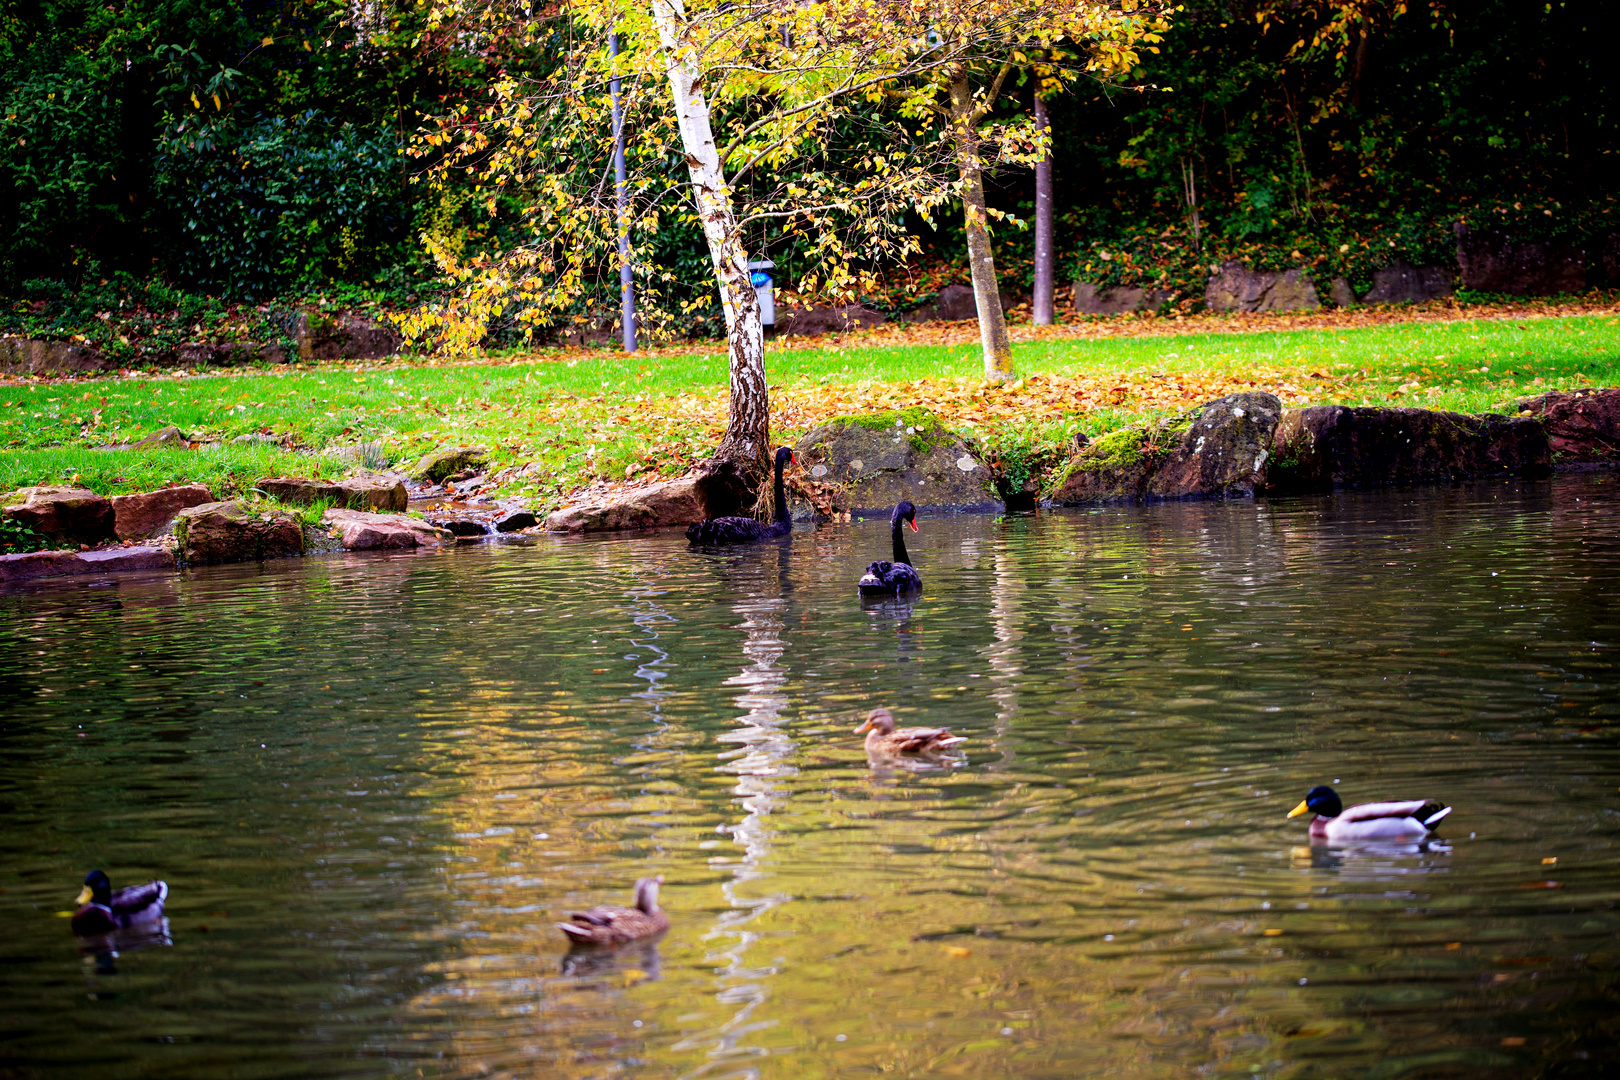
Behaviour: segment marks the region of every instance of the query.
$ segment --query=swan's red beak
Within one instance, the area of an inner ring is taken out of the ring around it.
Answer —
[[[918,526],[914,518],[909,523],[911,530],[914,532],[918,531]]]

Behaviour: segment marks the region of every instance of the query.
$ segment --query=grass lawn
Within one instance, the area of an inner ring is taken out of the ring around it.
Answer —
[[[0,383],[0,488],[71,481],[107,493],[147,489],[170,480],[202,481],[228,494],[269,473],[333,476],[353,467],[353,458],[332,452],[363,441],[381,441],[387,457],[403,465],[436,446],[465,443],[485,445],[498,466],[532,466],[502,489],[550,508],[591,483],[637,474],[678,475],[715,445],[724,421],[726,366],[720,342],[705,349],[664,349],[629,355],[614,351],[528,353],[460,363],[409,361],[325,364],[317,367],[95,378],[13,379]],[[1059,444],[1079,429],[1091,434],[1187,409],[1209,398],[1242,389],[1269,389],[1289,404],[1416,405],[1477,413],[1547,389],[1620,385],[1620,314],[1599,308],[1583,315],[1408,321],[1235,333],[1210,320],[1170,333],[1148,326],[1144,336],[1082,337],[1065,327],[1023,332],[1014,350],[1019,379],[1002,387],[982,383],[976,333],[970,323],[920,336],[878,331],[812,347],[773,348],[768,358],[775,434],[786,442],[830,416],[921,405],[1004,458]],[[167,425],[177,426],[203,448],[113,452],[96,447],[138,439]],[[228,442],[253,431],[285,436],[300,452]]]

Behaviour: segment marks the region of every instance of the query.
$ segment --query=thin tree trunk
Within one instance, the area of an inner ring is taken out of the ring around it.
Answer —
[[[1033,324],[1039,326],[1053,325],[1054,320],[1055,267],[1054,234],[1054,201],[1051,147],[1048,141],[1048,149],[1035,167],[1035,210]],[[1051,139],[1050,123],[1046,104],[1037,87],[1034,99],[1034,116],[1037,129]]]
[[[625,155],[625,137],[620,78],[615,74],[610,81],[614,151],[615,186],[621,290],[621,327],[623,347],[626,352],[637,351],[636,314],[630,250],[627,171]],[[610,31],[609,38],[610,55],[616,57],[619,53],[618,35]]]
[[[986,380],[999,382],[1012,375],[1012,359],[1004,313],[1001,305],[988,228],[987,206],[978,156],[978,141],[975,129],[977,115],[968,74],[964,66],[953,73],[950,84],[951,111],[958,164],[964,184],[963,195],[967,244],[980,331]]]
[[[747,258],[712,131],[709,109],[701,89],[702,74],[684,53],[686,17],[682,0],[655,0],[652,10],[662,46],[694,198],[711,255],[728,334],[730,404],[727,429],[714,456],[698,466],[700,494],[710,517],[749,511],[769,466],[769,407],[764,361],[764,338],[758,301],[747,267]]]

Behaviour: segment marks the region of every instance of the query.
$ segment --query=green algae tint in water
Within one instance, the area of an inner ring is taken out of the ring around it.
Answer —
[[[887,546],[882,522],[799,530],[788,543],[722,554],[690,552],[679,536],[483,546],[389,559],[320,558],[1,594],[0,1076],[35,1077],[1248,1077],[1599,1076],[1616,1054],[1620,787],[1620,499],[1614,478],[1573,476],[1547,484],[1431,489],[1270,503],[1184,504],[1008,518],[925,518],[911,545],[928,587],[918,604],[861,607],[853,582]],[[1426,849],[1313,849],[1287,812],[1313,783],[1335,783],[1348,801],[1433,795],[1455,805],[1442,843]],[[172,945],[81,958],[62,915],[91,866],[122,882],[168,879]],[[662,872],[674,927],[662,941],[612,954],[570,956],[552,922],[572,907],[626,900],[635,877]],[[970,737],[966,765],[932,772],[874,773],[850,728],[880,702],[909,723],[947,724]]]

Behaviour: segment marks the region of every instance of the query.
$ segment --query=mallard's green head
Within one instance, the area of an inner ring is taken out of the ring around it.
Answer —
[[[1331,818],[1339,816],[1343,811],[1342,801],[1333,788],[1325,786],[1317,786],[1309,791],[1305,799],[1288,814],[1289,819],[1309,812],[1313,812],[1323,817]]]
[[[76,900],[76,904],[82,905],[88,902],[92,902],[106,906],[110,906],[111,896],[110,882],[106,874],[98,869],[90,871],[84,880],[84,887]]]

